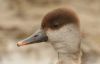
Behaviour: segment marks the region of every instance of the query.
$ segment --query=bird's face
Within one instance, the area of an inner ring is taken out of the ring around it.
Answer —
[[[44,18],[41,24],[41,28],[37,31],[35,32],[37,33],[35,33],[29,37],[17,43],[18,46],[21,46],[29,44],[37,43],[44,42],[48,42],[46,41],[51,42],[61,42],[66,40],[66,38],[64,37],[70,36],[69,33],[72,33],[74,29],[72,28],[76,26],[78,27],[78,21],[77,17],[74,12],[73,12],[68,9],[69,10],[65,9],[61,8],[62,9],[57,9],[47,14]]]

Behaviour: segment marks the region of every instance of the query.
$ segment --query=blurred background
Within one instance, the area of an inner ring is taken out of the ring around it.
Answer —
[[[89,38],[91,40],[94,42],[96,43],[94,44],[100,45],[100,0],[0,0],[0,64],[32,64],[34,59],[33,58],[41,52],[41,48],[40,50],[39,48],[45,45],[43,44],[39,44],[42,46],[35,45],[37,44],[21,47],[17,47],[15,43],[24,38],[25,38],[30,35],[36,30],[40,27],[40,24],[45,14],[54,9],[58,8],[62,6],[65,7],[70,6],[75,10],[78,15],[80,19],[80,23],[81,31],[83,31]],[[38,50],[40,51],[37,51]],[[34,54],[36,55],[33,55]]]

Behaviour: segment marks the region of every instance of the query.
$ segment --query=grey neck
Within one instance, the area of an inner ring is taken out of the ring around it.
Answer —
[[[62,42],[56,42],[52,43],[54,48],[55,48],[58,54],[59,63],[57,64],[80,64],[81,63],[80,60],[81,55],[80,50],[80,42],[81,44],[80,32],[76,30],[77,31],[75,31],[71,33],[71,32],[67,34],[69,35],[63,38],[66,39]]]
[[[80,60],[81,56],[80,45],[79,43],[76,48],[72,48],[74,47],[71,48],[69,45],[68,47],[66,43],[66,46],[63,42],[62,44],[64,44],[64,47],[57,47],[53,45],[58,54],[58,62],[59,60],[58,64],[81,64]],[[57,44],[58,44],[58,43],[57,42]]]

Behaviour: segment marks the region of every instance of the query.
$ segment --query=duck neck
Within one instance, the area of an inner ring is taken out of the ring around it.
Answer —
[[[58,54],[59,63],[57,64],[80,64],[80,59],[81,55],[80,50],[80,42],[81,38],[80,40],[80,35],[78,31],[75,33],[76,32],[72,33],[69,33],[69,36],[63,38],[65,38],[65,41],[61,42],[54,42],[53,45],[56,50]]]

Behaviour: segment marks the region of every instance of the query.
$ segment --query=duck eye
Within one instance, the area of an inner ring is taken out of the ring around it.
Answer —
[[[53,27],[56,28],[60,25],[57,24],[53,24]]]
[[[57,25],[53,25],[54,28],[55,26],[55,28],[59,26]]]

